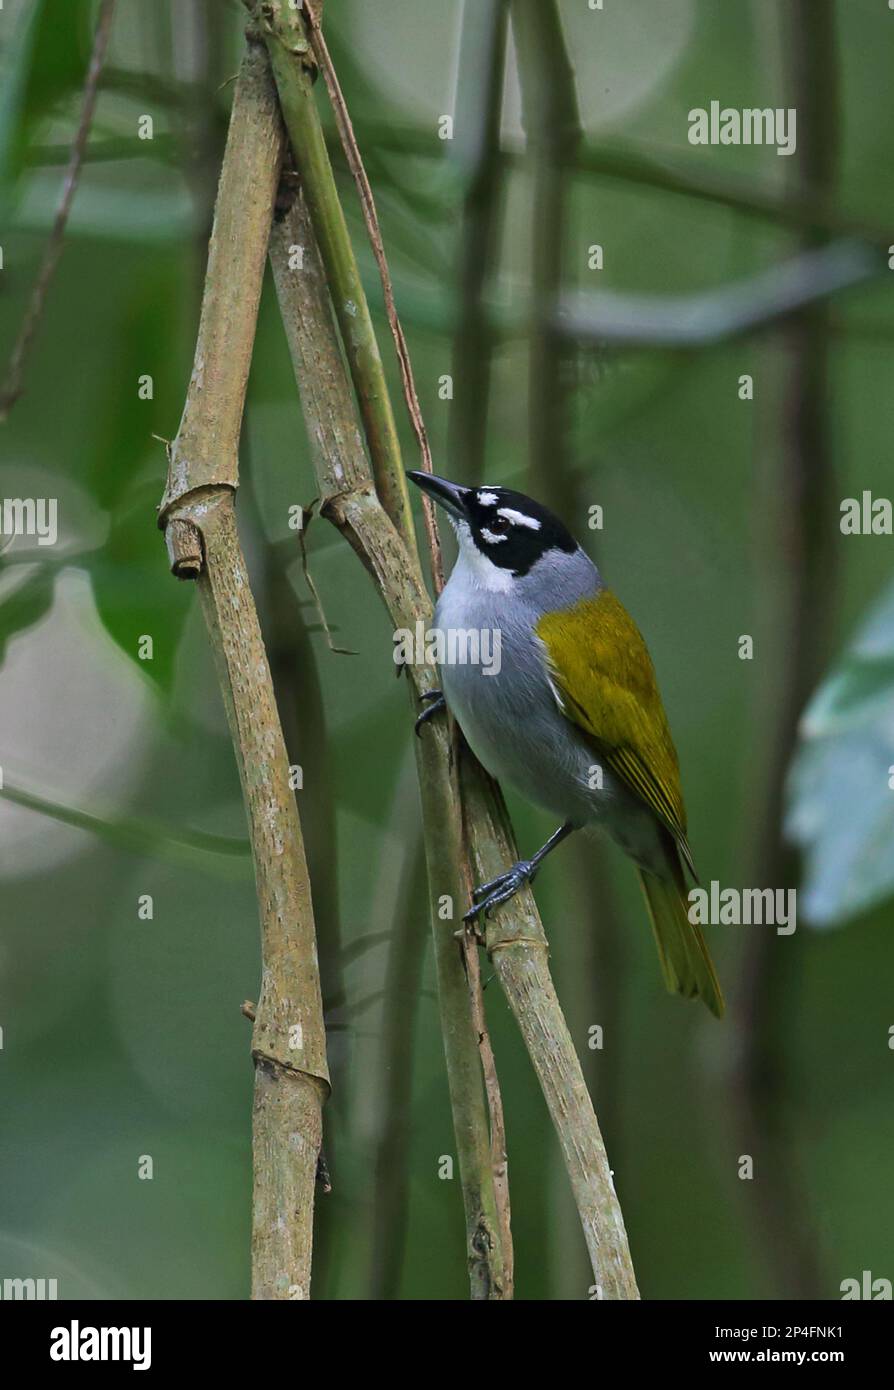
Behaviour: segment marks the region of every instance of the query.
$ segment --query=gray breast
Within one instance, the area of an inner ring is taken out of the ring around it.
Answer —
[[[490,665],[459,660],[447,661],[441,668],[441,682],[447,703],[476,755],[492,775],[515,786],[522,794],[561,817],[583,821],[598,818],[591,785],[594,754],[558,709],[548,676],[543,645],[533,629],[544,611],[567,605],[599,588],[598,573],[581,551],[575,556],[562,555],[560,565],[548,565],[548,555],[524,579],[513,581],[510,592],[495,592],[474,582],[460,560],[441,596],[435,613],[435,623],[448,650],[450,635],[461,631],[493,634]],[[454,656],[459,658],[465,644],[455,641]],[[488,646],[479,638],[482,652]]]

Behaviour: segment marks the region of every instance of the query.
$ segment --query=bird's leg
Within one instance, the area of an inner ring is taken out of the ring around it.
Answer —
[[[475,918],[483,911],[486,917],[493,908],[514,896],[524,884],[532,883],[545,857],[576,828],[573,823],[567,822],[560,826],[530,860],[520,860],[504,873],[494,879],[475,888],[472,895],[473,904],[462,920],[469,921]]]
[[[422,693],[419,698],[421,702],[432,702],[417,718],[414,725],[414,730],[417,736],[420,736],[421,727],[436,714],[446,709],[446,703],[442,692],[438,688]]]

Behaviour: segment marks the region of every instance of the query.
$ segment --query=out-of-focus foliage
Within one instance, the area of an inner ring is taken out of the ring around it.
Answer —
[[[889,587],[875,605],[856,639],[808,706],[802,719],[801,746],[792,770],[788,828],[805,852],[804,910],[820,926],[838,925],[894,893],[894,788],[894,588]]]

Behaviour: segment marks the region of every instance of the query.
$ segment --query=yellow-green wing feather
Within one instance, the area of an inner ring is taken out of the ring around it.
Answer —
[[[673,836],[690,869],[695,873],[686,837],[686,815],[680,784],[679,766],[648,650],[642,635],[620,601],[605,588],[597,595],[541,617],[536,630],[545,646],[549,669],[559,705],[566,717],[593,740],[606,763],[625,784],[648,805]]]

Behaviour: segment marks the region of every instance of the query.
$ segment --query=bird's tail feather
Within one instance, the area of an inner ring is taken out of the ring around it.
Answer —
[[[715,1016],[722,1017],[725,1005],[721,988],[705,942],[698,926],[690,922],[682,872],[677,863],[674,878],[660,877],[646,870],[639,870],[641,880],[667,988],[671,992],[678,992],[689,998],[700,997]]]

